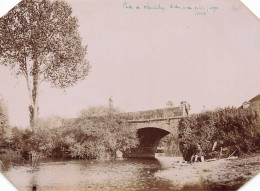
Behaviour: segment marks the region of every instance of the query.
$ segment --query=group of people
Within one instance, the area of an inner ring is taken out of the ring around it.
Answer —
[[[201,146],[200,145],[200,144],[195,145],[197,146],[196,151],[191,157],[190,163],[191,161],[191,163],[199,161],[202,162],[204,162],[204,158]]]

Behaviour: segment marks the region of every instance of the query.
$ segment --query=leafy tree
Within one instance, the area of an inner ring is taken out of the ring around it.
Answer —
[[[37,122],[36,123],[37,127],[44,128],[52,129],[53,128],[58,128],[62,126],[64,119],[58,116],[53,115],[49,115],[51,116],[43,117],[38,118]]]
[[[174,103],[170,100],[166,103],[166,106],[169,108],[173,108],[174,107]]]
[[[69,147],[68,151],[69,151],[70,156],[74,157],[83,158],[96,158],[103,159],[108,157],[115,157],[117,149],[123,152],[128,149],[133,148],[137,146],[139,142],[136,129],[130,127],[128,123],[124,122],[119,116],[115,115],[106,115],[108,116],[103,116],[87,118],[78,118],[74,123],[70,125],[72,127],[71,132],[67,139]]]
[[[64,88],[72,86],[79,80],[84,80],[90,70],[90,66],[85,57],[87,51],[87,47],[82,45],[82,40],[78,31],[78,22],[77,18],[72,16],[72,8],[66,2],[56,0],[52,1],[48,0],[24,0],[0,19],[0,64],[9,67],[15,76],[21,76],[25,77],[29,94],[30,102],[29,110],[30,112],[30,123],[32,128],[35,124],[38,115],[39,105],[39,87],[42,82],[49,82],[53,87],[60,88]]]
[[[99,106],[89,106],[88,108],[84,109],[81,110],[78,115],[80,119],[81,118],[84,117],[101,116],[108,115],[112,113],[115,114],[120,113],[120,109],[118,108],[113,108],[112,112],[111,110],[112,109],[106,106],[101,105]]]
[[[43,119],[38,119],[33,131],[30,129],[10,128],[9,136],[5,136],[4,140],[8,148],[4,149],[10,153],[16,154],[18,159],[19,156],[26,158],[31,154],[38,156],[63,156],[75,158],[96,159],[106,159],[117,156],[115,152],[119,150],[123,152],[128,150],[137,146],[139,142],[137,135],[137,131],[135,128],[131,128],[129,123],[125,122],[120,116],[111,114],[105,116],[85,117],[72,120],[62,120],[58,117],[54,116]],[[15,158],[15,156],[11,158]]]

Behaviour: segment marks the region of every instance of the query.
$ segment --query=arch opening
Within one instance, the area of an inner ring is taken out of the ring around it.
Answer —
[[[128,157],[131,158],[155,158],[155,154],[159,143],[162,138],[170,133],[170,132],[163,129],[152,127],[146,127],[144,128],[139,128],[137,132],[139,139],[140,142],[138,148],[130,150],[132,151],[131,152]]]

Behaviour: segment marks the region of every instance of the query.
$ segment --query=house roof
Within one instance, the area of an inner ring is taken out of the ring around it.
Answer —
[[[258,100],[260,101],[260,95],[260,94],[256,96],[249,101],[250,103],[255,101],[259,101]]]
[[[260,94],[258,94],[258,95],[251,99],[251,100],[243,102],[243,104],[239,107],[240,109],[243,108],[243,105],[249,103],[249,104],[257,101],[260,101]]]

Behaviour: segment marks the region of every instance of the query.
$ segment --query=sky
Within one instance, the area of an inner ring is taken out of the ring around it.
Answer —
[[[108,105],[109,96],[112,96],[114,105],[127,112],[162,108],[166,107],[166,103],[170,100],[177,106],[183,101],[187,101],[191,106],[191,113],[199,113],[205,105],[207,110],[219,107],[233,106],[238,107],[245,101],[249,100],[260,93],[260,79],[259,75],[260,67],[260,20],[237,0],[166,0],[162,1],[156,0],[113,0],[109,1],[79,0],[66,0],[72,7],[74,16],[79,19],[79,30],[83,40],[83,44],[88,45],[88,53],[86,57],[92,66],[91,70],[85,81],[80,81],[74,86],[63,90],[50,88],[50,84],[42,84],[40,94],[40,117],[55,115],[68,118],[75,117],[82,109],[95,105]],[[8,69],[0,65],[0,93],[7,104],[11,125],[24,126],[29,125],[29,115],[28,111],[29,99],[25,81],[22,77],[14,78]],[[156,7],[161,9],[146,9],[150,7]],[[140,9],[136,9],[137,4]]]

